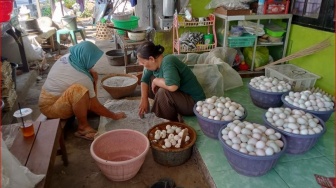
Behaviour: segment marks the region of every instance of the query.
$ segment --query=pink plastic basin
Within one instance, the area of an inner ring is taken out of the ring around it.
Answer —
[[[134,130],[128,129],[117,129],[105,133],[99,136],[95,139],[91,145],[90,150],[91,155],[102,172],[109,180],[116,181],[124,181],[128,180],[132,178],[137,174],[141,167],[149,150],[149,142],[147,137],[142,133]]]

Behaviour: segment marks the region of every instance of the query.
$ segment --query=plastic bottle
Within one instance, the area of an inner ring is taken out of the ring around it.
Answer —
[[[264,14],[263,9],[264,11],[264,4],[265,0],[258,0],[258,5],[257,14],[260,14],[258,15]]]

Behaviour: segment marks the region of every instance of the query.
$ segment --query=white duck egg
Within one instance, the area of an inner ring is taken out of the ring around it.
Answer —
[[[265,147],[265,142],[263,141],[259,141],[257,142],[256,143],[256,148],[261,149]]]
[[[247,144],[246,146],[246,150],[250,152],[253,152],[255,149],[254,145],[250,144]]]
[[[212,98],[207,98],[205,101],[205,102],[210,103],[214,103],[216,101]]]
[[[215,108],[215,105],[211,103],[210,104],[209,103],[207,107],[210,111]]]
[[[242,117],[243,116],[243,112],[239,110],[235,110],[235,115],[240,116],[238,117]]]
[[[241,131],[241,127],[237,126],[236,125],[233,129],[233,131],[237,134],[239,134]]]
[[[238,144],[232,144],[232,146],[231,147],[236,150],[239,150],[240,149],[240,145]]]
[[[257,156],[265,156],[266,155],[264,150],[262,149],[256,149],[255,152]]]
[[[215,109],[211,109],[209,114],[211,115],[209,116],[216,116],[217,114],[217,110]]]

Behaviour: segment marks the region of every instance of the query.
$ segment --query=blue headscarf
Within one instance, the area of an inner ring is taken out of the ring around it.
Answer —
[[[92,81],[93,79],[89,71],[97,62],[101,57],[103,55],[103,51],[100,50],[96,45],[91,42],[87,41],[84,41],[70,48],[70,53],[69,60],[71,65],[77,70],[85,74],[91,78]]]

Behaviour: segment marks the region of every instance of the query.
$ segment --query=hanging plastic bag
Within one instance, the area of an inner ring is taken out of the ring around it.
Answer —
[[[269,63],[269,51],[267,47],[262,47],[260,46],[256,48],[256,50],[254,60],[254,66],[252,67],[257,68],[263,66]],[[244,48],[243,52],[245,60],[245,61],[249,66],[250,68],[252,65],[253,51],[253,47],[248,47]]]
[[[12,154],[8,149],[4,141],[3,139],[1,148],[2,154],[2,188],[34,188],[36,184],[40,182],[45,176],[46,175],[37,175],[33,173],[26,167],[21,165],[19,161]]]
[[[180,60],[188,65],[196,76],[202,87],[205,93],[206,97],[217,96],[223,96],[225,90],[232,89],[243,85],[242,79],[238,73],[231,66],[234,60],[237,51],[233,48],[221,47],[217,47],[211,51],[200,54],[194,53],[182,54],[176,55]]]

